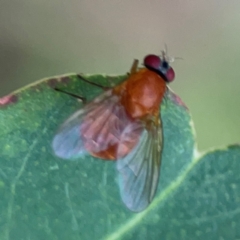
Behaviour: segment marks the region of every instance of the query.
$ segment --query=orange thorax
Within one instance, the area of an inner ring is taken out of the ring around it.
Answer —
[[[113,88],[112,93],[118,95],[120,102],[124,107],[129,119],[128,121],[131,125],[131,122],[135,123],[135,120],[140,119],[144,120],[145,117],[149,116],[155,116],[157,119],[159,115],[159,108],[166,89],[166,84],[164,80],[156,73],[145,68],[135,73],[132,73],[127,80],[126,80],[121,84]],[[91,148],[87,148],[88,150],[93,156],[105,159],[111,160],[115,160],[119,158],[123,157],[131,151],[133,147],[137,144],[139,137],[131,133],[126,140],[122,139],[117,143],[113,145],[108,146],[108,148],[102,151],[95,151]],[[116,116],[118,123],[121,121],[120,116]],[[109,131],[108,136],[112,136],[111,129],[106,130]],[[121,150],[119,154],[119,149]],[[131,139],[129,142],[129,138]]]
[[[166,89],[166,84],[164,80],[156,73],[145,68],[133,74],[124,82],[120,85],[116,86],[113,90],[113,94],[114,93],[121,96],[121,102],[125,108],[129,116],[133,118],[142,118],[147,115],[154,115],[155,112],[158,112],[158,110]]]

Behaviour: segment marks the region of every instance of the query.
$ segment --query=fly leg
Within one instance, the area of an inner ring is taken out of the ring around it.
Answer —
[[[87,83],[100,88],[106,91],[107,90],[111,89],[110,88],[97,83],[92,82],[86,79],[82,76],[79,74],[77,74],[77,77],[81,80]],[[56,91],[64,93],[80,100],[84,103],[82,104],[86,104],[87,103],[87,99],[84,97],[74,94],[58,88],[54,88],[55,91],[56,89]]]
[[[100,88],[106,91],[110,89],[110,88],[97,83],[93,82],[90,81],[85,78],[79,74],[77,74],[77,77],[85,82],[86,82],[92,85]]]
[[[54,90],[65,94],[69,95],[82,101],[84,105],[85,103],[86,105],[87,99],[86,98],[72,93],[68,92],[58,88],[54,88]]]
[[[77,77],[82,80],[92,85],[100,88],[106,91],[110,89],[116,85],[117,84],[113,83],[114,82],[110,80],[112,79],[107,79],[109,83],[109,84],[111,87],[104,86],[100,84],[93,82],[90,81],[85,78],[79,74],[77,74]],[[133,63],[130,69],[130,72],[127,74],[130,76],[134,74],[138,71],[138,67],[139,61],[140,60],[134,59]]]
[[[134,59],[133,63],[131,67],[130,72],[128,75],[130,76],[134,74],[138,71],[138,67],[139,61],[140,60]]]
[[[77,74],[77,77],[81,80],[87,83],[100,88],[106,91],[110,89],[116,85],[110,80],[112,79],[108,79],[109,82],[112,87],[103,86],[103,85],[90,81],[85,78],[79,74]],[[87,99],[86,98],[69,92],[62,90],[58,88],[54,88],[56,91],[64,93],[80,100],[85,104],[87,101]],[[138,71],[138,66],[139,62],[136,58],[133,62],[132,67],[131,65],[130,73],[127,74],[130,76],[134,74]]]

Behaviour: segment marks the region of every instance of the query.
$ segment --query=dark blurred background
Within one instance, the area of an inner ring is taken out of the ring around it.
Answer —
[[[161,0],[151,0],[147,1],[139,0],[68,0],[35,1],[25,0],[2,0],[0,4],[0,97],[25,85],[46,77],[73,72],[119,74],[127,72],[134,58],[142,59],[148,53],[160,53],[166,42],[170,56],[182,57],[184,60],[176,60],[173,64],[176,74],[176,80],[170,87],[179,94],[189,107],[192,114],[197,133],[198,144],[201,149],[232,143],[239,142],[240,138],[240,18],[239,10],[240,6],[240,0],[225,1],[221,0],[184,1],[178,0],[165,1]]]

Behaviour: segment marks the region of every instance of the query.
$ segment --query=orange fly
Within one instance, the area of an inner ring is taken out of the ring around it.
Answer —
[[[116,160],[121,196],[124,203],[131,211],[138,212],[143,210],[150,204],[154,197],[157,187],[159,178],[162,146],[163,144],[162,127],[160,115],[160,106],[167,88],[166,84],[174,80],[175,75],[164,52],[163,51],[161,56],[151,54],[145,57],[144,62],[144,68],[138,69],[138,61],[135,60],[128,77],[125,81],[101,94],[72,115],[59,129],[54,138],[52,146],[56,155],[65,159],[71,159],[81,157],[83,154],[88,153],[95,157],[108,160]]]

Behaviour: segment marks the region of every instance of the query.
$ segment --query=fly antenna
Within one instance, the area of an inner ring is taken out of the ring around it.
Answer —
[[[172,63],[176,60],[185,60],[181,57],[168,56],[168,48],[166,43],[164,43],[164,50],[161,51],[161,53],[162,53],[160,57],[164,60],[168,62],[168,63]]]

